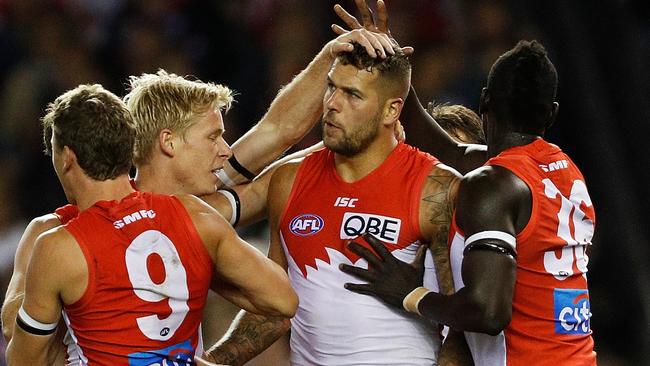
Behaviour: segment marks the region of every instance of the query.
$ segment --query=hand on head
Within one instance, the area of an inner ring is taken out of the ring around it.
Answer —
[[[364,0],[354,0],[362,18],[363,24],[359,23],[358,19],[345,10],[341,5],[337,4],[334,7],[334,11],[345,24],[352,30],[359,29],[365,29],[372,32],[384,34],[388,36],[394,47],[399,47],[398,43],[393,37],[388,27],[388,14],[386,6],[383,0],[377,0],[377,21],[375,21],[372,10],[368,6]],[[346,29],[336,24],[332,24],[332,29],[335,33],[340,35],[348,32]],[[401,48],[405,55],[411,55],[414,51],[413,47],[407,46]]]

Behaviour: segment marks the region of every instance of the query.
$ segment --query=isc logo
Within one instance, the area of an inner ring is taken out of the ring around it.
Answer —
[[[360,199],[356,198],[342,197],[337,197],[337,198],[334,204],[335,207],[349,207],[353,208],[356,207],[356,202]]]
[[[592,315],[590,309],[588,291],[581,289],[554,289],[555,332],[559,334],[590,334],[590,319]]]
[[[324,223],[323,219],[317,215],[311,214],[303,214],[292,219],[289,225],[289,228],[292,233],[299,236],[309,236],[315,234],[323,229]]]
[[[353,239],[367,232],[375,236],[382,241],[397,244],[400,231],[401,223],[401,219],[377,215],[347,212],[344,215],[340,231],[340,235],[341,239]]]

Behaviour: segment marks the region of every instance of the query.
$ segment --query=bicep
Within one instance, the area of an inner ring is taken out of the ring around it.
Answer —
[[[57,254],[48,239],[41,237],[36,241],[33,254],[28,266],[25,278],[25,293],[22,308],[32,317],[42,323],[56,323],[60,319],[62,306],[60,298],[61,293],[62,275],[68,272],[59,266],[60,262],[56,260]]]
[[[19,309],[23,301],[25,289],[25,276],[30,259],[32,255],[37,237],[42,233],[61,224],[53,214],[48,218],[41,218],[35,219],[29,224],[19,242],[15,256],[13,273],[8,286],[2,310],[2,314],[3,334],[8,341],[11,338],[15,319]]]
[[[64,272],[57,264],[55,252],[47,239],[40,237],[34,245],[34,251],[25,274],[25,291],[22,308],[30,319],[22,319],[29,323],[34,321],[45,324],[57,324],[61,316],[60,287],[61,281],[60,274]],[[55,338],[56,332],[48,335],[38,335],[25,331],[19,326],[15,326],[11,344],[13,359],[25,357],[34,357],[41,354],[45,355],[50,342]],[[27,355],[30,351],[33,355]]]
[[[234,232],[226,234],[221,240],[215,261],[217,273],[223,279],[243,290],[247,290],[254,291],[260,287],[272,285],[275,278],[272,274],[276,272],[275,264],[270,261],[258,250],[237,236]]]

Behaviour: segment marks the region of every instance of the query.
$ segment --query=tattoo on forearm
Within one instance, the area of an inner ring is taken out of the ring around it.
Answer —
[[[240,320],[236,327],[225,341],[221,342],[210,349],[208,352],[215,363],[234,365],[242,365],[269,347],[287,331],[287,319],[283,317],[268,317],[250,313],[246,313]]]

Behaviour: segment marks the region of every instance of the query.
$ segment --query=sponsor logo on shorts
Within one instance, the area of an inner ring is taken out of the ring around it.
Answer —
[[[381,240],[388,243],[397,244],[401,226],[401,219],[378,215],[362,213],[345,212],[340,230],[340,239],[353,239],[367,232]]]
[[[581,335],[590,333],[590,319],[592,315],[590,309],[589,295],[587,289],[554,289],[554,298],[555,332],[558,334],[566,334]]]
[[[188,365],[192,364],[193,358],[195,351],[191,346],[189,340],[163,349],[133,353],[128,355],[129,362],[129,366],[173,366]]]
[[[313,235],[321,231],[324,226],[324,221],[320,216],[312,214],[303,214],[292,219],[289,225],[289,229],[294,235],[301,236],[308,236]]]

